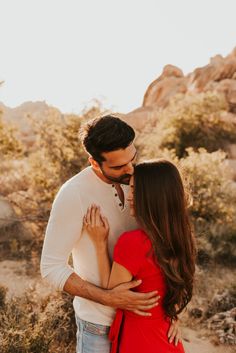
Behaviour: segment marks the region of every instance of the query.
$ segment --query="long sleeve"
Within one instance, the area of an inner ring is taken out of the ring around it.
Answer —
[[[78,188],[70,185],[64,184],[58,193],[53,203],[49,220],[46,231],[42,253],[40,268],[42,277],[45,278],[58,289],[62,290],[67,279],[75,271],[68,265],[68,260],[74,246],[81,236],[83,216],[79,192]]]

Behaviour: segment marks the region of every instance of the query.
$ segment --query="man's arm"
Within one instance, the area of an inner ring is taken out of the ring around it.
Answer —
[[[102,304],[108,306],[133,311],[141,315],[145,316],[148,314],[144,311],[150,309],[155,306],[158,300],[158,295],[156,291],[151,292],[147,293],[137,293],[130,290],[135,287],[140,285],[141,281],[139,280],[134,280],[130,282],[119,285],[112,289],[107,290],[96,286],[88,282],[83,280],[74,272],[67,280],[64,287],[64,291],[74,296],[79,296]]]
[[[73,248],[80,238],[82,229],[82,212],[80,200],[77,189],[72,185],[64,184],[58,193],[53,203],[51,212],[47,227],[42,251],[40,267],[42,277],[46,279],[50,283],[54,285],[57,289],[62,290],[66,281],[74,271],[72,267],[68,265],[68,260]]]
[[[158,301],[157,292],[143,293],[137,293],[129,290],[140,285],[141,281],[139,280],[135,280],[121,284],[111,289],[105,290],[83,280],[77,275],[74,272],[68,279],[64,287],[65,291],[73,296],[77,295],[108,306],[119,308],[135,312],[135,313],[143,316],[147,316],[151,315],[147,311],[157,305]],[[114,262],[113,264],[112,271],[108,286],[111,287],[118,283],[128,281],[131,275],[124,267]],[[179,325],[179,320],[172,322],[168,332],[168,338],[170,343],[173,341],[176,346],[180,340],[181,342],[181,331]]]

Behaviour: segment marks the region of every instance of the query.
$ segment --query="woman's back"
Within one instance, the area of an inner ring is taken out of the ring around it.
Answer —
[[[118,311],[116,318],[111,329],[111,336],[117,337],[120,327],[122,321],[122,329],[119,338],[119,353],[175,353],[180,353],[184,352],[181,342],[176,347],[173,343],[169,343],[167,335],[170,324],[170,319],[165,316],[165,312],[163,308],[163,301],[166,291],[165,279],[160,268],[153,258],[151,242],[144,231],[138,229],[133,231],[122,234],[115,246],[113,260],[123,266],[132,273],[135,278],[143,280],[141,285],[134,290],[140,292],[147,292],[157,290],[160,296],[159,305],[150,310],[152,317],[140,316],[132,312],[124,311],[122,320],[122,312]]]

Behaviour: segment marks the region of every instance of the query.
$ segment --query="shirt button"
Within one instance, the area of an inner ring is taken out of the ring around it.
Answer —
[[[116,192],[115,196],[118,196]]]
[[[120,203],[119,206],[122,206],[122,203]]]
[[[113,185],[112,183],[112,187],[115,187],[114,183]]]

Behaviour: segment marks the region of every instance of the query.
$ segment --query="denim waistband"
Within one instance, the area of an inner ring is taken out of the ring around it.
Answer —
[[[108,335],[110,328],[110,326],[107,326],[93,323],[86,321],[83,320],[76,316],[76,320],[78,325],[79,323],[79,328],[84,330],[93,334],[100,335]]]

